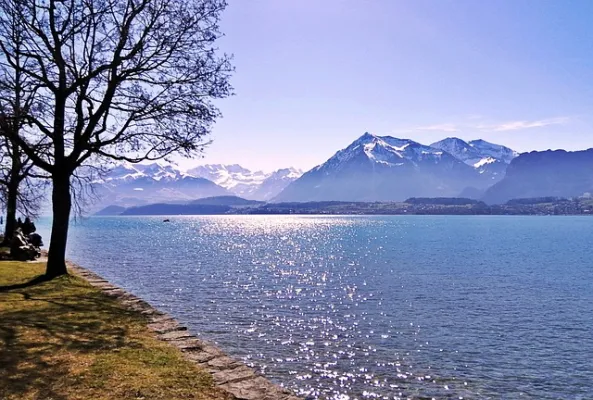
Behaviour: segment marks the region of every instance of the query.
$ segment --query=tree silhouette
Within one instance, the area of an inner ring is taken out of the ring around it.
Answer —
[[[21,151],[17,138],[26,121],[25,117],[32,103],[36,91],[32,80],[22,73],[22,68],[26,66],[27,62],[19,53],[23,50],[24,27],[16,23],[16,15],[13,9],[5,17],[11,23],[3,31],[10,40],[9,45],[15,52],[13,63],[19,68],[13,68],[0,62],[0,180],[2,199],[6,212],[6,219],[4,235],[4,244],[10,244],[16,225],[16,217],[17,209],[27,215],[34,216],[38,211],[43,195],[43,182],[34,178],[34,166],[29,157]]]
[[[31,82],[30,90],[33,100],[25,117],[26,125],[11,137],[36,166],[51,175],[53,220],[46,276],[53,277],[66,273],[65,254],[72,201],[71,181],[76,172],[86,165],[101,164],[103,159],[137,162],[162,159],[174,154],[191,157],[202,150],[204,141],[219,113],[212,100],[230,95],[231,89],[228,81],[232,68],[227,55],[219,55],[214,45],[220,34],[218,27],[219,18],[227,3],[222,0],[0,0],[0,64],[26,76]],[[20,46],[15,46],[12,34],[16,25],[23,35]]]
[[[16,122],[0,113],[0,198],[6,210],[4,237],[3,244],[10,245],[16,226],[16,215],[18,210],[25,215],[32,217],[37,217],[45,191],[45,182],[40,175],[36,173],[33,164],[27,156],[21,152],[17,143],[11,139],[8,133]]]

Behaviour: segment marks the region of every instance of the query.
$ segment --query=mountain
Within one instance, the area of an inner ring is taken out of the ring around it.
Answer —
[[[188,203],[188,204],[199,205],[221,205],[237,207],[254,206],[264,204],[264,202],[260,201],[253,200],[249,200],[236,196],[218,196],[216,197],[209,197],[195,200]]]
[[[208,179],[225,188],[237,196],[246,197],[262,184],[267,176],[263,171],[252,171],[235,164],[231,165],[215,164],[207,164],[188,170],[188,174],[198,177]]]
[[[466,142],[458,138],[453,137],[441,140],[430,145],[431,147],[440,149],[447,152],[468,165],[472,166],[481,174],[493,184],[499,181],[504,177],[508,165],[514,158],[518,156],[518,153],[507,147],[495,144],[479,139]]]
[[[254,199],[269,200],[275,197],[291,183],[304,174],[300,170],[293,168],[283,168],[275,171],[268,175],[264,181],[248,196]]]
[[[122,214],[125,210],[127,208],[120,206],[115,205],[111,205],[102,209],[94,214],[94,215],[99,216],[114,216]]]
[[[402,201],[411,197],[454,197],[467,187],[485,188],[491,183],[474,167],[469,165],[447,152],[430,146],[423,145],[409,139],[401,139],[388,136],[378,136],[366,133],[345,148],[339,151],[324,163],[312,169],[293,182],[272,201],[276,202],[297,201],[324,201],[329,200],[352,201]]]
[[[113,168],[100,180],[94,182],[94,187],[100,198],[101,204],[108,204],[126,207],[165,201],[170,202],[185,202],[199,198],[226,195],[231,195],[229,191],[209,180],[193,176],[183,172],[171,165],[164,163],[154,163],[150,164],[120,164]]]
[[[483,154],[476,148],[461,139],[453,137],[451,137],[431,144],[430,147],[440,149],[447,152],[467,164],[473,166],[487,156]]]
[[[468,142],[470,146],[471,146],[477,150],[482,154],[504,162],[508,164],[515,158],[519,155],[519,153],[507,147],[500,145],[495,144],[479,139],[477,140],[473,140]]]
[[[579,196],[593,192],[593,149],[581,151],[569,152],[562,150],[524,153],[513,159],[508,168],[505,177],[499,182],[488,189],[482,199],[489,204],[500,204],[512,199],[525,198],[545,197],[549,196],[566,198]]]
[[[218,196],[214,197],[209,197],[195,200],[185,203],[158,203],[131,207],[120,211],[118,215],[216,215],[229,213],[233,210],[238,210],[250,207],[257,207],[266,203],[265,202],[244,199],[236,196]],[[103,210],[109,211],[115,207],[110,206]]]
[[[244,199],[262,201],[324,201],[328,200],[351,201],[401,201],[410,197],[469,197],[473,199],[480,199],[487,188],[501,180],[504,176],[509,162],[517,156],[516,152],[506,147],[481,140],[466,141],[456,138],[448,138],[427,146],[408,139],[365,134],[325,162],[304,174],[295,168],[280,169],[273,172],[253,171],[236,164],[209,164],[196,167],[184,172],[169,163],[157,162],[149,164],[119,164],[100,180],[94,182],[103,206],[109,204],[124,207],[138,206],[158,203],[181,204],[206,197],[239,196]]]
[[[302,171],[292,168],[280,169],[270,173],[266,173],[262,171],[252,171],[239,165],[208,164],[189,169],[187,174],[208,179],[225,188],[234,194],[244,198],[256,200],[268,200],[274,197],[293,181],[302,175]]]
[[[107,174],[94,182],[94,189],[100,200],[96,208],[108,205],[128,207],[160,203],[176,203],[180,204],[206,197],[244,195],[247,199],[258,200],[266,200],[275,196],[289,184],[300,176],[302,172],[292,168],[281,169],[270,173],[259,171],[253,172],[238,165],[204,165],[185,172],[168,163],[157,162],[148,164],[136,164],[122,163],[109,170]]]

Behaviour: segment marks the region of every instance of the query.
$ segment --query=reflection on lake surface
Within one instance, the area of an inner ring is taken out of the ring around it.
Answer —
[[[278,216],[204,216],[196,217],[172,217],[168,225],[158,217],[91,218],[72,228],[69,257],[137,294],[186,323],[191,329],[262,371],[269,378],[311,398],[344,399],[448,398],[481,399],[486,398],[579,399],[591,398],[593,386],[593,219],[584,217],[516,217],[400,216],[396,217]]]

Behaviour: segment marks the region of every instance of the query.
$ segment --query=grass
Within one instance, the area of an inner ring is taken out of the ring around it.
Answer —
[[[78,399],[168,399],[227,399],[226,395],[214,386],[210,375],[184,359],[179,350],[157,339],[146,327],[146,321],[141,315],[127,310],[82,279],[74,276],[65,276],[46,282],[35,281],[44,271],[44,264],[1,261],[0,266],[0,400],[20,399],[53,400]]]

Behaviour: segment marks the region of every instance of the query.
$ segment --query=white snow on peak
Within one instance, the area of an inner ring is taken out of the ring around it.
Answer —
[[[486,157],[472,165],[476,168],[479,168],[487,164],[490,164],[498,161],[495,158],[491,157]]]
[[[347,162],[354,159],[359,159],[364,162],[365,160],[386,166],[397,167],[411,163],[415,165],[420,162],[428,160],[435,163],[443,157],[443,151],[426,146],[409,139],[402,139],[389,136],[378,136],[367,132],[353,142],[347,147],[339,151],[324,163],[315,167],[312,171],[323,169],[327,175],[330,170],[340,169]]]
[[[401,160],[407,160],[415,163],[424,159],[429,158],[439,159],[443,154],[440,150],[426,146],[409,139],[403,139],[387,136],[378,136],[366,134],[353,143],[364,143],[364,152],[370,160],[383,164],[395,166],[403,165]],[[355,152],[359,145],[351,146],[345,150],[349,150]]]
[[[189,174],[211,180],[217,184],[230,190],[247,185],[248,186],[253,186],[260,185],[267,177],[269,175],[261,171],[252,171],[235,164],[234,165],[212,164],[207,164],[187,170]]]
[[[163,180],[163,182],[168,180],[172,181],[181,179],[190,176],[173,165],[162,161],[139,164],[133,164],[125,162],[120,163],[107,172],[103,179],[96,182],[127,182],[139,179],[147,179],[155,181],[159,181]]]
[[[454,157],[475,168],[479,168],[496,161],[500,161],[508,164],[519,154],[508,147],[487,142],[481,139],[466,142],[460,138],[450,137],[431,144],[431,147],[438,148],[453,155]]]
[[[350,161],[363,162],[371,162],[385,166],[394,166],[410,165],[417,166],[424,162],[437,163],[443,162],[452,163],[462,162],[471,167],[481,171],[489,165],[501,162],[507,164],[518,154],[509,148],[479,140],[468,142],[458,138],[448,138],[427,146],[409,139],[404,139],[387,136],[379,136],[366,132],[347,147],[337,152],[324,163],[315,167],[312,171],[324,170],[327,176],[331,171],[340,169]],[[499,174],[498,169],[504,170],[504,166],[496,166],[494,172],[489,173]]]
[[[372,143],[368,143],[364,145],[364,151],[367,157],[371,160],[384,164],[388,165],[395,164],[392,162],[394,157],[403,158],[401,151],[403,150],[398,150],[398,148],[391,146],[384,141],[378,138],[375,138]]]
[[[458,138],[451,137],[429,145],[434,148],[437,148],[450,154],[467,164],[473,166],[477,162],[483,158],[476,149],[472,148],[468,143]]]
[[[169,183],[174,184],[179,181],[193,188],[192,179],[202,178],[213,182],[238,196],[259,200],[267,200],[278,194],[282,189],[302,175],[303,171],[293,168],[284,168],[271,172],[253,171],[236,164],[231,165],[215,164],[209,164],[196,167],[184,172],[174,165],[163,161],[149,163],[133,164],[124,162],[118,163],[101,179],[94,183],[107,184],[112,187],[122,184],[133,184],[137,181],[147,183]]]
[[[486,141],[481,139],[478,139],[467,142],[471,147],[475,149],[483,156],[489,156],[506,163],[510,163],[513,159],[519,155],[519,153],[505,146],[500,145],[492,143]]]
[[[301,176],[303,172],[294,168],[287,168],[281,169],[271,172],[257,171],[253,171],[236,164],[231,165],[215,164],[208,164],[189,169],[188,173],[198,177],[206,178],[242,197],[262,200],[266,200],[276,195],[287,185]],[[264,194],[260,189],[265,186],[267,188]]]
[[[289,167],[291,168],[287,168],[279,169],[269,174],[269,175],[267,179],[275,178],[273,179],[296,179],[303,175],[303,171],[295,168]]]
[[[122,180],[124,181],[136,179],[140,177],[144,176],[144,173],[135,168],[131,165],[127,164],[120,164],[111,169],[105,178],[100,181]]]

